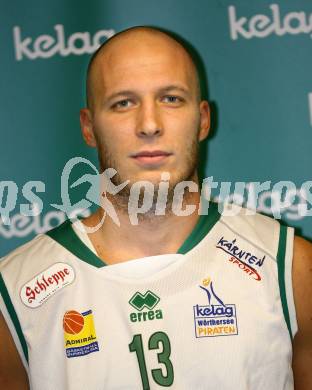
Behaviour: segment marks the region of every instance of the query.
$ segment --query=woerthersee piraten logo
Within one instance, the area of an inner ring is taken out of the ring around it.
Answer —
[[[195,332],[196,338],[205,337],[238,335],[237,319],[236,314],[236,308],[234,304],[225,304],[217,294],[214,289],[213,283],[210,278],[205,278],[199,287],[202,289],[206,296],[208,301],[208,305],[198,305],[193,306],[194,316]]]

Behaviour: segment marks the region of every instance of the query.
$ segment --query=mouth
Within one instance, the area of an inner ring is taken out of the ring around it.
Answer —
[[[130,157],[140,164],[145,165],[147,164],[150,165],[158,164],[163,162],[167,159],[173,154],[171,153],[159,150],[154,150],[156,151],[141,151],[141,152],[130,155]]]

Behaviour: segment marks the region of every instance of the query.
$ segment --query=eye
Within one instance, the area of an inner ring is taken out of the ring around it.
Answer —
[[[121,109],[130,107],[131,103],[132,103],[130,99],[125,99],[121,100],[113,104],[112,107],[114,109]]]
[[[163,97],[163,101],[167,103],[171,103],[175,104],[183,102],[183,99],[181,97],[173,95],[168,95]]]

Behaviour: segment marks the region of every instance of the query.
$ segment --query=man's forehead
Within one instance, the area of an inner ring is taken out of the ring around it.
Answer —
[[[186,49],[177,41],[161,31],[142,28],[135,29],[118,34],[110,39],[101,49],[97,55],[92,66],[91,87],[96,94],[103,92],[103,88],[126,81],[127,83],[131,81],[135,82],[136,76],[141,81],[145,78],[150,81],[152,77],[163,78],[166,84],[166,77],[171,83],[175,83],[179,80],[187,84],[191,87],[195,84],[198,90],[197,72],[193,61]]]
[[[161,37],[138,37],[128,37],[115,43],[114,46],[108,47],[99,58],[95,71],[106,84],[110,82],[110,77],[121,79],[127,77],[143,76],[151,77],[154,75],[168,77],[175,75],[178,77],[186,78],[188,74],[192,72],[192,64],[183,48],[168,39]]]
[[[100,60],[114,56],[120,59],[125,53],[130,54],[134,51],[143,54],[149,51],[157,53],[157,52],[167,52],[168,56],[170,53],[188,57],[186,51],[182,45],[168,35],[159,31],[142,28],[132,30],[123,32],[112,37],[102,48],[98,56]]]

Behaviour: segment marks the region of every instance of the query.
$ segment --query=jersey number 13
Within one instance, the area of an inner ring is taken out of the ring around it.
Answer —
[[[168,387],[172,385],[174,380],[174,373],[173,366],[170,360],[171,348],[170,341],[166,333],[160,331],[151,335],[148,342],[148,350],[162,350],[157,353],[158,361],[159,363],[164,365],[166,367],[152,369],[151,372],[153,380],[160,386]],[[143,389],[144,390],[150,390],[149,382],[144,352],[142,336],[141,334],[138,334],[133,337],[132,341],[129,345],[130,352],[135,352],[136,354],[140,371]],[[163,369],[163,368],[165,368],[165,373]]]

